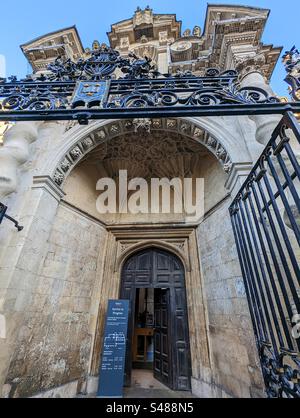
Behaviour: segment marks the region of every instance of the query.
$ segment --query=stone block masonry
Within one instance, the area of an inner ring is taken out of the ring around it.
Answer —
[[[19,331],[6,380],[6,390],[10,397],[29,397],[35,394],[75,381],[83,381],[88,372],[89,359],[93,338],[90,332],[91,312],[91,300],[94,288],[101,266],[103,254],[101,250],[105,243],[105,231],[100,225],[65,207],[60,206],[48,239],[46,243],[47,248],[44,259],[40,261],[40,265],[35,280],[35,284],[31,294],[31,303],[26,311]],[[32,261],[32,257],[27,256],[29,266]]]

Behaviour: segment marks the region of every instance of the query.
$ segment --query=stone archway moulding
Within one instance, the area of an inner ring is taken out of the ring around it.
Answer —
[[[131,256],[140,251],[151,248],[156,248],[164,250],[169,252],[173,254],[179,258],[183,265],[186,272],[190,272],[191,267],[190,265],[190,261],[187,249],[188,244],[186,238],[182,238],[175,240],[152,240],[132,241],[128,240],[119,243],[118,250],[115,267],[115,272],[121,271],[127,259]]]
[[[76,128],[67,133],[63,145],[48,165],[46,170],[57,185],[61,187],[71,172],[89,152],[96,148],[100,144],[125,134],[132,133],[136,133],[142,130],[147,132],[156,131],[165,131],[179,134],[190,138],[205,146],[218,160],[227,174],[231,172],[233,164],[233,160],[224,142],[224,138],[220,139],[221,135],[221,128],[213,129],[213,127],[194,119],[169,118],[167,119],[152,119],[151,121],[147,119],[123,120],[117,120],[93,123],[84,130]],[[214,135],[210,132],[214,131]]]

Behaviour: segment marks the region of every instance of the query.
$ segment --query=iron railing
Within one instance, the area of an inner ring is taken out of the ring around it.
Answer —
[[[23,230],[24,228],[24,227],[19,225],[19,222],[15,220],[15,219],[8,215],[7,214],[7,206],[0,202],[0,225],[5,218],[10,221],[13,222],[18,231],[19,232]]]
[[[235,238],[256,338],[268,397],[274,398],[287,397],[300,398],[300,266],[300,200],[299,195],[300,167],[293,149],[300,145],[300,125],[292,112],[287,112],[274,132],[270,141],[231,206],[230,211]]]

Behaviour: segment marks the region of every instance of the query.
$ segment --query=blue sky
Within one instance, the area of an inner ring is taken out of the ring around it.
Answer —
[[[131,17],[138,6],[144,7],[149,4],[155,13],[176,13],[177,19],[183,21],[183,30],[198,25],[203,29],[207,2],[202,0],[91,0],[87,1],[77,0],[52,0],[45,2],[38,0],[15,0],[11,1],[1,0],[1,15],[0,54],[6,55],[7,75],[15,75],[22,77],[31,71],[19,47],[22,44],[44,34],[76,24],[85,47],[89,47],[96,38],[103,43],[107,41],[106,32],[110,30],[111,24]],[[221,0],[209,2],[219,4],[240,4],[272,9],[269,21],[263,36],[264,43],[269,43],[289,49],[295,44],[300,48],[300,29],[299,20],[300,4],[299,0],[246,0]],[[287,86],[284,81],[285,71],[280,61],[272,78],[272,86],[279,95],[287,95]]]

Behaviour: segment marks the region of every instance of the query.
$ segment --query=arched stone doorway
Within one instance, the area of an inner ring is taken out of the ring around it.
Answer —
[[[153,340],[149,340],[149,346],[153,345],[153,371],[154,377],[173,390],[191,390],[191,365],[187,303],[184,266],[179,258],[170,252],[155,248],[148,248],[131,255],[124,264],[121,275],[121,289],[120,294],[121,298],[130,300],[129,327],[127,346],[126,373],[126,385],[130,386],[137,334],[141,335],[141,321],[138,315],[140,307],[141,293],[146,291],[148,298],[148,291],[152,291],[152,302],[149,307],[146,302],[144,321],[144,326],[147,333],[153,336]]]

